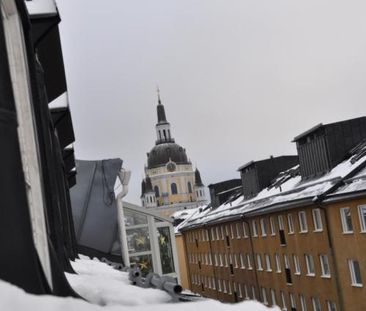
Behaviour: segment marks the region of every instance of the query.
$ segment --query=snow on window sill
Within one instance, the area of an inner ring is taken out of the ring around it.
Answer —
[[[321,278],[330,279],[331,277],[331,275],[321,275]]]
[[[323,229],[317,229],[312,231],[315,233],[323,232]]]
[[[315,273],[310,273],[306,274],[306,276],[313,277],[315,277]]]
[[[362,288],[363,286],[363,284],[355,283],[356,284],[351,284],[352,287]]]

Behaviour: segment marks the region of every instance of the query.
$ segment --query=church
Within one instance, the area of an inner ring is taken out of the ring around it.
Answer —
[[[199,170],[197,168],[194,170],[191,162],[187,156],[185,148],[176,144],[171,132],[171,128],[170,124],[167,120],[164,107],[161,102],[159,91],[158,96],[156,134],[157,138],[155,145],[147,155],[147,165],[145,165],[145,177],[142,182],[142,190],[141,199],[143,207],[158,211],[161,215],[168,216],[179,210],[194,208],[207,203],[204,186],[202,182]]]

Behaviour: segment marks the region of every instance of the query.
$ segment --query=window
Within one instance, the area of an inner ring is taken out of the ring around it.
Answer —
[[[358,205],[359,216],[361,232],[366,232],[366,205],[360,205],[359,207]]]
[[[266,271],[270,272],[272,271],[271,264],[270,255],[266,254],[265,254],[266,270]]]
[[[292,214],[288,214],[287,216],[288,222],[288,232],[289,234],[293,234],[294,232],[294,227]]]
[[[276,272],[279,273],[281,272],[281,269],[280,258],[279,254],[276,253],[275,256]]]
[[[272,306],[275,306],[276,304],[276,294],[274,289],[272,289],[270,290],[271,294]]]
[[[299,275],[301,274],[300,264],[299,259],[297,255],[293,254],[293,258],[295,271],[294,274]]]
[[[308,229],[306,215],[305,211],[300,211],[298,214],[300,228],[300,232],[303,233],[309,232],[308,231]]]
[[[353,227],[352,223],[351,214],[350,208],[346,207],[347,208],[342,208],[340,209],[341,217],[341,221],[342,225],[343,233],[353,233]]]
[[[224,240],[225,234],[224,226],[221,226],[221,239]]]
[[[307,270],[307,276],[315,276],[315,272],[314,263],[312,255],[306,254],[305,253],[305,258]]]
[[[228,260],[226,252],[224,255],[224,263],[227,268],[228,266]]]
[[[251,286],[252,294],[252,299],[255,300],[256,299],[255,288],[254,286]]]
[[[219,240],[220,238],[220,232],[219,227],[216,227],[216,239]]]
[[[283,291],[280,291],[281,300],[282,304],[282,310],[285,310],[283,311],[287,310],[286,302],[285,300],[285,296]]]
[[[314,298],[314,296],[312,299],[313,311],[321,311],[321,307],[320,302],[318,298]]]
[[[321,267],[321,276],[324,277],[330,277],[330,270],[329,263],[327,255],[319,255]]]
[[[286,283],[288,284],[292,284],[292,279],[291,272],[289,264],[288,256],[285,253],[284,256],[285,269],[286,279]]]
[[[187,185],[188,187],[188,193],[192,193],[192,186],[190,182],[189,181]]]
[[[241,235],[240,237],[240,224],[238,223],[236,223],[236,229],[237,235],[237,239],[240,239]]]
[[[245,222],[242,223],[243,231],[243,236],[246,238],[248,238],[248,236]]]
[[[160,187],[156,186],[154,188],[156,198],[159,198],[160,194],[159,192],[159,188]]]
[[[237,268],[238,268],[238,260],[237,256],[239,255],[235,254],[233,255],[234,257],[234,267]]]
[[[224,279],[223,282],[223,292],[226,293],[227,291],[226,285],[226,281]]]
[[[312,212],[313,219],[314,231],[318,232],[323,230],[322,220],[321,217],[321,213],[320,209],[313,209]]]
[[[280,215],[278,217],[278,222],[279,230],[284,230],[284,224],[283,217],[284,216]]]
[[[357,287],[362,287],[361,270],[360,272],[359,262],[355,260],[351,259],[349,259],[348,262],[351,278],[351,285]]]
[[[172,183],[171,186],[171,193],[173,194],[177,194],[177,187],[176,183]]]
[[[326,301],[328,311],[337,311],[336,306],[336,304],[334,302],[330,301]]]
[[[249,254],[246,254],[248,265],[248,269],[251,270],[252,270],[251,258]]]
[[[239,294],[239,298],[242,298],[243,297],[242,292],[242,285],[240,284],[238,284]]]
[[[291,307],[291,310],[296,310],[296,303],[294,295],[291,293],[289,295]]]
[[[270,233],[273,237],[275,234],[275,225],[273,217],[271,217],[269,218],[270,226]]]
[[[255,255],[257,256],[257,269],[258,271],[262,271],[263,269],[261,255],[259,254]]]
[[[307,311],[306,301],[303,295],[299,295],[300,303],[301,307],[301,311]]]
[[[257,237],[258,236],[257,229],[257,225],[255,219],[254,221],[253,219],[252,224],[253,237]]]
[[[223,266],[223,263],[222,254],[219,254],[220,266]]]
[[[211,238],[213,242],[215,239],[215,232],[214,228],[211,228]]]
[[[231,283],[232,282],[228,281],[228,292],[231,296],[232,292]]]
[[[212,289],[215,290],[216,290],[216,285],[214,277],[212,277]]]
[[[231,239],[234,239],[235,235],[234,230],[235,232],[235,228],[233,224],[231,224],[230,227]]]
[[[268,302],[266,292],[266,290],[263,286],[262,288],[262,296],[263,304],[268,305]]]
[[[240,260],[241,268],[244,269],[245,269],[244,255],[242,254],[240,254]]]
[[[248,300],[250,298],[249,295],[248,291],[247,286],[248,285],[244,284],[245,298],[246,299]]]
[[[221,292],[222,290],[221,285],[221,281],[219,278],[218,283],[218,291]]]
[[[284,226],[283,217],[284,216],[280,215],[278,217],[279,237],[280,235],[280,245],[282,246],[286,245],[286,240],[284,230]]]
[[[265,237],[267,235],[266,232],[266,226],[265,219],[263,218],[260,219],[261,233],[262,237]]]

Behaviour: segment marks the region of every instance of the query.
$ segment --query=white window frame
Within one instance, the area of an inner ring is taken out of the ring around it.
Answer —
[[[243,230],[243,234],[244,238],[248,238],[248,236],[246,224],[244,221],[242,224]]]
[[[313,223],[314,229],[313,231],[316,232],[321,232],[323,231],[323,227],[321,214],[321,210],[318,208],[312,210]]]
[[[254,288],[253,284],[251,287],[252,291],[252,299],[255,300],[256,300],[255,286]]]
[[[307,223],[306,212],[304,211],[300,211],[298,214],[299,223],[300,229],[300,233],[307,233],[308,231],[308,227]]]
[[[294,234],[294,226],[293,217],[291,213],[287,214],[287,216],[288,230],[288,234]]]
[[[307,271],[306,275],[309,276],[314,277],[315,275],[315,267],[314,263],[313,256],[309,254],[306,254],[304,255],[306,264]]]
[[[293,293],[289,293],[289,294],[291,309],[296,309],[296,301]]]
[[[319,298],[316,297],[312,297],[311,300],[312,300],[313,310],[316,311],[321,311],[321,306]]]
[[[237,235],[237,239],[240,239],[241,238],[240,231],[240,224],[238,223],[236,223],[236,229]]]
[[[276,234],[275,223],[273,217],[271,217],[273,216],[269,217],[270,228],[270,232],[271,236],[275,236]]]
[[[260,220],[261,234],[262,237],[266,237],[267,236],[266,227],[265,218],[261,218]]]
[[[257,225],[256,220],[252,220],[252,232],[253,232],[252,236],[254,237],[258,237]]]
[[[358,206],[358,210],[360,225],[360,232],[362,233],[366,233],[366,209],[366,205],[360,205]],[[363,216],[364,214],[365,216]],[[363,211],[365,212],[362,212]]]
[[[282,304],[282,306],[281,310],[286,311],[287,309],[286,303],[285,296],[283,291],[280,291],[281,300]]]
[[[345,207],[340,209],[341,222],[342,226],[343,234],[352,234],[353,232],[353,228],[352,217],[351,210],[349,207]],[[351,219],[352,228],[351,230],[348,226],[347,219],[347,212],[349,212],[349,216]]]
[[[256,254],[257,264],[257,270],[259,271],[263,271],[262,258],[261,254],[256,253],[258,254]]]
[[[326,303],[328,311],[336,311],[337,309],[335,302],[327,300]]]
[[[272,272],[271,264],[270,255],[268,254],[263,255],[265,256],[266,267],[266,271],[268,272]]]
[[[248,270],[252,270],[254,268],[252,266],[250,254],[247,253],[246,255],[248,264]]]
[[[324,278],[330,278],[331,276],[330,266],[329,263],[328,256],[324,254],[320,254],[319,257],[321,268],[321,277]],[[329,271],[326,271],[327,270]]]
[[[245,283],[244,286],[245,299],[248,300],[250,299],[247,286]]]
[[[230,229],[231,239],[234,239],[235,238],[234,229],[234,224],[230,224]]]
[[[275,253],[275,259],[276,269],[276,273],[280,273],[282,272],[280,259],[280,255],[277,253]]]
[[[244,256],[241,252],[240,255],[240,267],[241,269],[245,269],[245,263]]]
[[[351,286],[356,287],[363,287],[361,272],[360,266],[358,261],[353,259],[348,259],[348,263],[351,280]],[[355,263],[357,263],[359,272],[360,274],[360,281],[362,282],[358,282],[356,274]]]
[[[301,269],[300,265],[299,258],[296,254],[293,254],[294,270],[295,270],[294,273],[296,275],[301,275]]]
[[[271,288],[270,290],[271,294],[272,306],[273,306],[277,305],[276,298],[276,294],[275,290]]]
[[[264,305],[268,305],[267,294],[266,290],[263,286],[262,288],[262,297],[263,303]]]
[[[299,298],[301,307],[301,311],[307,311],[306,299],[305,298],[301,293],[299,296]]]

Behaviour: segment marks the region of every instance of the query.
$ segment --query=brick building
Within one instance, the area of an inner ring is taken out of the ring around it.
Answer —
[[[185,242],[191,290],[205,296],[227,302],[234,302],[246,299],[256,299],[268,305],[278,305],[283,310],[339,310],[354,311],[363,310],[366,303],[366,292],[362,284],[366,279],[366,204],[366,117],[325,125],[320,125],[295,138],[299,152],[299,165],[280,173],[267,188],[261,189],[255,197],[237,199],[233,202],[227,202],[218,208],[204,211],[191,218],[181,229]],[[327,134],[330,129],[337,129],[337,135]]]

